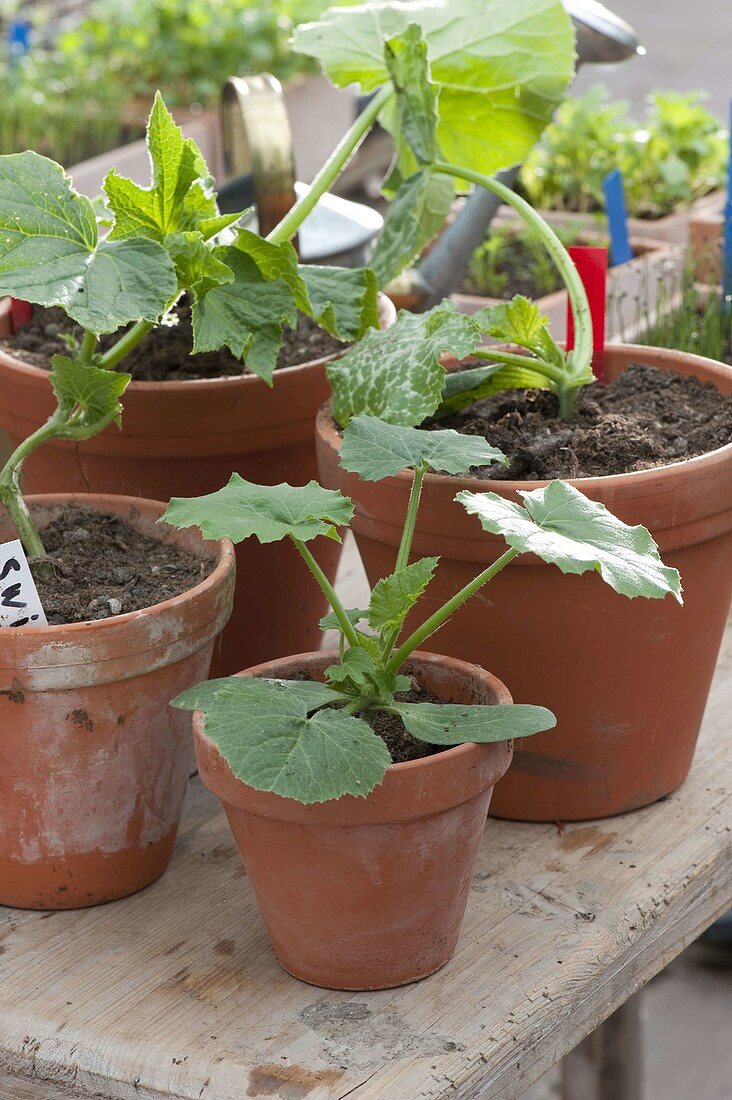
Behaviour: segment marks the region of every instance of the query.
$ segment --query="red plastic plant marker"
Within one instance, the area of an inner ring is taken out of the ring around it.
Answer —
[[[30,322],[32,313],[30,303],[18,299],[10,298],[10,315],[13,332],[17,332],[20,327]]]
[[[604,378],[604,356],[605,336],[606,290],[608,256],[606,248],[593,246],[575,246],[567,249],[581,277],[589,302],[592,317],[593,337],[593,353],[592,364],[595,377],[601,382]],[[568,300],[567,315],[567,336],[566,347],[571,350],[574,346],[574,328],[571,302]]]

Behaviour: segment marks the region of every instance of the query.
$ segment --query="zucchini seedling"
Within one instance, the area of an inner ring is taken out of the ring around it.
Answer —
[[[455,501],[478,519],[485,532],[505,538],[507,549],[415,628],[407,632],[405,622],[432,579],[439,562],[436,557],[409,561],[423,478],[429,467],[459,475],[475,465],[506,461],[505,456],[483,440],[447,430],[429,431],[389,424],[375,417],[353,417],[343,435],[341,465],[367,480],[379,480],[411,467],[414,476],[394,572],[374,585],[368,609],[346,609],[316,561],[307,543],[319,537],[339,538],[338,528],[347,526],[355,510],[349,498],[312,482],[303,487],[253,485],[235,474],[222,490],[196,498],[172,500],[162,520],[178,528],[197,527],[209,540],[228,536],[236,543],[252,536],[264,544],[287,538],[293,542],[333,609],[320,625],[340,632],[339,660],[325,670],[325,683],[239,676],[202,683],[174,699],[174,707],[205,712],[205,729],[237,778],[252,787],[311,804],[350,795],[365,796],[378,785],[391,761],[389,751],[370,723],[379,711],[398,716],[411,736],[435,747],[523,738],[555,726],[555,717],[543,707],[516,704],[491,706],[405,701],[403,693],[410,690],[409,657],[456,612],[520,554],[532,553],[570,574],[595,570],[616,591],[630,597],[681,598],[679,573],[661,562],[656,545],[645,528],[627,526],[569,484],[558,481],[524,494],[519,505],[492,493],[459,492]]]

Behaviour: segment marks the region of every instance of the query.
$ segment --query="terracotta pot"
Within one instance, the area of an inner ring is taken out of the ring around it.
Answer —
[[[199,550],[204,545],[217,560],[213,573],[191,590],[153,607],[106,620],[61,626],[0,630],[0,904],[33,909],[61,909],[83,907],[127,896],[154,881],[166,869],[174,843],[190,767],[189,724],[184,714],[169,707],[169,699],[207,676],[214,642],[230,615],[235,573],[233,546],[227,541],[206,544],[192,532],[179,533],[155,525],[165,505],[137,498],[62,495],[30,498],[31,510],[42,526],[65,504],[73,501],[122,516],[140,530]],[[0,541],[14,536],[7,518],[0,518]]]
[[[497,787],[491,812],[519,820],[580,820],[616,814],[651,803],[678,787],[688,773],[725,623],[732,587],[732,444],[688,461],[624,475],[576,479],[570,482],[625,521],[650,528],[666,563],[681,570],[686,605],[667,600],[629,600],[613,592],[595,573],[571,577],[529,555],[519,558],[455,615],[430,641],[441,651],[491,668],[507,683],[516,701],[545,705],[558,716],[558,727],[516,750],[514,768]],[[458,490],[491,491],[516,501],[518,491],[536,489],[541,482],[504,482],[426,475],[413,555],[441,555],[440,565],[418,612],[423,617],[496,558],[506,546],[499,537],[490,536],[453,500]],[[323,485],[339,488],[357,502],[353,529],[371,584],[393,568],[411,481],[409,472],[377,483],[364,483],[338,466],[339,436],[325,410],[318,420],[319,463]],[[647,347],[613,346],[606,351],[606,374],[611,380],[635,360],[714,382],[723,393],[732,393],[732,369],[700,357]]]
[[[220,489],[234,470],[250,481],[267,484],[283,482],[300,485],[317,476],[313,431],[317,409],[329,395],[324,359],[277,371],[273,388],[254,375],[178,382],[132,382],[125,393],[122,431],[113,426],[82,444],[56,440],[39,449],[24,465],[24,489],[30,493],[74,491],[137,495],[166,502],[173,496],[194,496]],[[224,675],[279,654],[317,648],[320,643],[319,619],[327,608],[321,592],[309,574],[304,575],[298,553],[288,541],[262,548],[253,538],[237,546],[238,581],[232,617],[214,659],[213,674]],[[46,420],[54,406],[47,372],[0,352],[0,424],[15,445]],[[330,579],[334,577],[341,550],[339,543],[320,538],[313,549]],[[381,298],[382,325],[392,324],[396,314],[387,298]],[[4,317],[6,332],[10,330],[9,302]]]
[[[493,786],[510,765],[511,743],[459,746],[430,757],[389,767],[381,784],[364,799],[350,796],[307,806],[278,795],[257,791],[237,780],[203,729],[203,714],[194,715],[194,735],[201,779],[222,801],[277,957],[286,971],[307,982],[333,989],[368,989],[389,988],[422,978],[444,966],[454,954]],[[455,702],[497,704],[512,702],[504,684],[480,668],[444,657],[415,653],[408,666],[436,695]],[[305,669],[319,678],[338,653],[324,650],[250,668],[245,674],[287,678]]]

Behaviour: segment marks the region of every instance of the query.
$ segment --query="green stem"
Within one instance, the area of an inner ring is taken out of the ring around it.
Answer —
[[[330,188],[340,175],[348,161],[372,127],[385,104],[394,92],[390,82],[381,88],[374,96],[325,163],[313,181],[307,193],[292,208],[268,236],[266,240],[276,244],[292,239],[297,233],[302,223],[315,207],[320,199]]]
[[[530,370],[540,374],[558,386],[562,386],[566,381],[566,377],[560,369],[549,364],[545,361],[518,354],[506,352],[489,348],[480,348],[471,353],[471,357],[483,358],[488,361],[493,361]]]
[[[533,229],[543,243],[561,275],[567,290],[573,313],[575,336],[571,375],[566,380],[572,389],[593,380],[592,365],[593,342],[591,313],[583,283],[569,254],[556,234],[540,215],[523,199],[503,183],[484,174],[443,162],[433,164],[433,171],[459,179],[464,179],[495,194],[516,211],[525,223]]]
[[[521,552],[512,548],[502,554],[497,560],[466,585],[431,616],[407,638],[393,655],[386,666],[388,671],[397,672],[412,652],[416,649],[430,636],[438,630],[451,615],[515,558]]]
[[[82,340],[80,352],[80,358],[83,360],[88,362],[92,357],[96,343],[96,334],[85,330]]]
[[[9,457],[0,473],[0,501],[6,509],[17,531],[23,545],[29,557],[45,557],[46,552],[39,534],[32,520],[22,495],[20,479],[22,464],[29,455],[45,442],[62,434],[63,430],[56,411],[48,421],[23,441]]]
[[[346,614],[342,604],[333,587],[307,546],[292,535],[291,538],[327,599],[338,620],[343,633],[352,647],[358,647],[360,643],[355,629]]]
[[[427,467],[424,463],[414,468],[414,476],[409,499],[406,517],[399,549],[394,570],[395,573],[403,569],[408,565],[416,524],[416,519],[419,507],[424,477]],[[383,638],[381,652],[384,659],[390,654],[400,631],[400,627],[396,626]]]
[[[113,369],[125,356],[129,354],[150,331],[154,327],[152,323],[145,321],[138,321],[101,357],[100,366],[105,369]]]

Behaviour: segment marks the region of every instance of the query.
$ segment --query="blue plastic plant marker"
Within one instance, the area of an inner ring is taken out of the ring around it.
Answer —
[[[603,180],[603,189],[610,239],[610,254],[612,266],[629,262],[633,257],[628,234],[627,217],[622,174],[618,168],[611,170]]]
[[[8,28],[7,36],[9,61],[11,66],[28,53],[30,49],[32,24],[26,20],[19,19],[11,21]]]
[[[728,161],[727,198],[725,209],[722,266],[722,298],[723,306],[727,309],[732,309],[732,100],[730,106],[730,149]]]

